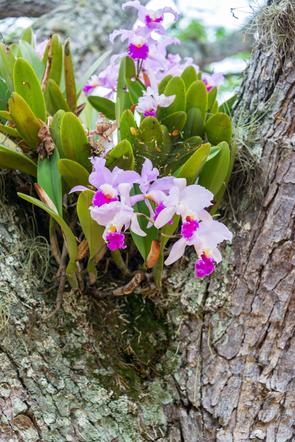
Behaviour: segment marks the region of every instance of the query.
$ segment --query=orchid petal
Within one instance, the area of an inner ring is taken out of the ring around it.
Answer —
[[[186,244],[186,242],[184,238],[182,238],[180,239],[174,243],[172,247],[168,257],[165,261],[165,265],[170,265],[179,259],[184,255]]]
[[[155,227],[159,229],[160,228],[169,223],[173,217],[175,213],[175,208],[171,207],[167,207],[161,211],[157,217],[157,218],[154,223]]]
[[[82,185],[76,185],[78,186],[74,186],[70,191],[69,194],[76,192],[80,192],[83,191],[88,190],[90,189]]]

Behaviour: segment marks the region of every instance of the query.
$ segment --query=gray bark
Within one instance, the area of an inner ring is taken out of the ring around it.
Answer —
[[[38,17],[48,12],[57,7],[61,3],[57,0],[4,0],[0,0],[0,19],[8,17],[25,17],[23,16],[32,17]]]
[[[244,177],[240,173],[234,180],[232,198],[235,214],[232,220],[236,232],[233,246],[226,249],[223,265],[215,277],[203,284],[192,277],[192,262],[176,265],[168,275],[163,292],[151,301],[142,299],[141,295],[134,295],[121,299],[107,298],[98,301],[90,292],[83,295],[65,294],[64,309],[49,321],[44,320],[53,305],[55,292],[44,294],[36,276],[32,282],[32,272],[25,271],[27,244],[27,235],[17,230],[15,214],[10,207],[1,211],[0,240],[0,289],[3,294],[2,309],[10,312],[8,324],[2,330],[0,349],[1,370],[0,379],[0,441],[57,441],[137,442],[144,441],[179,442],[231,442],[252,441],[285,442],[294,440],[295,390],[294,288],[295,284],[294,229],[295,197],[295,178],[294,125],[295,97],[294,48],[281,45],[281,34],[273,47],[258,44],[246,74],[237,108],[238,137],[247,148],[249,164],[256,157],[258,174],[237,191]],[[102,273],[99,284],[100,292],[110,293],[110,287],[121,283]],[[288,2],[284,1],[274,17],[282,19]],[[289,25],[294,27],[294,17],[290,17]]]

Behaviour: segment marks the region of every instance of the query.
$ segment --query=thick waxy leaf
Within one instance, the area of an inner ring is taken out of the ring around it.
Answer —
[[[138,135],[138,130],[136,122],[133,113],[129,110],[125,110],[122,115],[121,117],[119,129],[120,137],[121,140],[128,140],[133,145],[135,142]]]
[[[173,78],[172,75],[168,75],[164,77],[159,84],[158,87],[159,94],[163,94],[166,87],[170,80]]]
[[[34,49],[30,44],[25,41],[19,41],[18,47],[19,51],[19,56],[20,56],[26,60],[31,65],[39,80],[41,83],[43,75],[44,71],[44,67],[43,63],[37,55]]]
[[[53,79],[49,79],[45,93],[46,105],[47,103],[47,108],[50,114],[53,115],[60,110],[62,110],[68,112],[70,111],[70,108],[61,90],[57,84]]]
[[[9,112],[5,111],[0,111],[0,118],[7,121],[12,121],[12,118]]]
[[[140,127],[140,139],[143,144],[140,144],[140,148],[142,157],[141,159],[142,161],[145,156],[153,160],[156,165],[159,159],[160,162],[163,155],[162,148],[163,136],[161,127],[157,119],[153,117],[147,117],[142,120]],[[137,156],[141,154],[138,152],[136,157],[138,160]]]
[[[231,176],[235,160],[236,154],[236,150],[237,148],[235,143],[232,143],[231,148],[230,156],[231,156],[230,160],[230,164],[229,166],[227,175],[223,184],[215,196],[214,201],[214,205],[210,210],[210,214],[214,215],[218,209],[223,199],[224,194]],[[222,142],[221,145],[223,144]]]
[[[74,71],[72,57],[69,40],[66,40],[64,48],[64,71],[65,85],[67,101],[70,108],[73,112],[76,110],[77,102],[76,87]]]
[[[77,96],[79,96],[81,92],[83,87],[94,73],[98,71],[98,69],[109,56],[110,55],[110,51],[106,51],[103,55],[98,58],[89,68],[82,76],[78,84],[77,90],[78,90]]]
[[[138,80],[133,80],[127,79],[126,81],[130,98],[132,104],[137,104],[138,102],[139,96],[140,98],[143,94],[145,90],[145,88],[143,84]]]
[[[38,161],[37,172],[37,182],[45,191],[55,205],[59,214],[62,216],[62,184],[61,177],[59,172],[58,167],[59,154],[57,149],[54,149],[53,154],[49,157],[42,159],[39,157]]]
[[[211,111],[212,114],[216,114],[218,112],[219,108],[218,102],[216,100],[213,104]]]
[[[220,148],[220,152],[209,161],[205,164],[200,175],[199,180],[199,184],[205,187],[209,190],[215,195],[216,195],[224,184],[226,180],[230,166],[231,161],[230,154],[230,150],[228,144],[225,142],[223,142],[218,145]]]
[[[5,80],[0,77],[0,110],[6,110],[7,108],[8,100],[10,96],[10,91],[7,84]]]
[[[106,164],[111,170],[116,166],[126,170],[130,170],[134,169],[135,162],[134,157],[132,146],[128,140],[123,140],[109,152],[106,157]]]
[[[224,113],[217,113],[209,118],[206,123],[205,128],[209,142],[214,145],[216,145],[223,141],[230,142],[232,134],[232,125],[230,117]]]
[[[174,77],[170,79],[165,88],[164,93],[166,96],[170,96],[175,95],[175,99],[169,107],[165,108],[159,108],[158,113],[158,117],[162,120],[168,116],[176,112],[185,111],[186,109],[186,104],[185,85],[183,80],[179,77]]]
[[[32,67],[26,60],[22,58],[18,58],[15,63],[13,73],[14,88],[17,93],[23,98],[30,107],[36,117],[40,118],[44,123],[46,120],[46,109],[44,97],[42,92],[40,83]]]
[[[15,149],[6,146],[0,145],[0,167],[7,169],[15,169],[35,177],[37,173],[37,168],[35,163],[27,156],[21,152]]]
[[[60,157],[63,157],[64,155],[61,137],[61,125],[63,117],[66,113],[62,110],[58,110],[60,111],[56,112],[52,120],[50,127],[50,132],[53,139],[55,145],[58,149],[59,151]]]
[[[225,113],[229,115],[231,115],[232,108],[236,101],[238,96],[238,94],[235,94],[226,101],[220,105],[219,110],[219,112],[221,112]]]
[[[73,283],[75,280],[73,275],[76,270],[77,245],[77,243],[74,235],[70,228],[63,218],[39,200],[35,198],[28,195],[22,193],[18,193],[18,196],[32,204],[37,206],[47,212],[60,226],[62,230],[66,244],[70,259],[67,268],[67,274],[71,276],[71,282]]]
[[[69,191],[75,186],[78,185],[88,186],[89,182],[89,173],[83,166],[76,162],[72,160],[66,159],[60,159],[58,162],[58,169],[60,174],[65,182]]]
[[[38,137],[38,133],[42,125],[41,121],[36,117],[29,106],[21,96],[15,92],[14,92],[9,100],[9,112],[11,115],[19,133],[31,149],[35,149],[40,142]]]
[[[172,134],[172,136],[174,136],[178,135],[185,125],[187,117],[186,113],[179,111],[181,112],[176,112],[172,114],[171,114],[162,121],[163,123],[169,130]],[[173,132],[176,131],[174,135]]]
[[[211,145],[208,143],[200,146],[183,165],[177,172],[177,177],[186,178],[188,184],[194,184],[208,157],[210,150]]]
[[[192,66],[188,66],[183,72],[181,75],[181,77],[184,81],[186,87],[186,91],[189,88],[192,83],[198,80],[198,77],[195,68]]]
[[[48,59],[48,55],[49,45],[51,45],[51,63],[49,73],[49,78],[55,81],[57,85],[60,85],[61,80],[62,76],[63,64],[63,50],[61,42],[59,37],[57,34],[53,34],[51,38],[51,43],[49,39],[45,52],[43,59],[43,63],[46,65]]]
[[[90,148],[87,137],[85,133],[84,129],[79,119],[74,114],[69,112],[64,115],[62,119],[61,126],[61,138],[62,142],[63,150],[65,157],[73,160],[81,164],[87,169],[91,169],[91,164],[89,160],[90,154]]]
[[[203,136],[204,132],[204,116],[199,108],[192,108],[188,111],[187,116],[187,121],[184,130],[185,139],[186,138],[194,136]]]
[[[103,97],[95,96],[90,96],[89,95],[88,100],[93,107],[99,112],[103,113],[103,115],[107,118],[111,120],[115,120],[116,119],[115,110],[115,103],[108,99]]]
[[[15,58],[11,50],[12,49],[7,48],[4,44],[0,43],[0,77],[5,81],[10,93],[13,91],[13,69],[15,61]]]
[[[0,132],[13,138],[21,138],[20,135],[16,129],[7,125],[0,123]]]
[[[34,35],[31,27],[27,27],[23,32],[21,38],[24,42],[25,41],[31,45],[34,46]]]
[[[131,105],[132,105],[129,94],[126,90],[127,88],[127,80],[130,80],[136,76],[136,72],[134,62],[131,58],[127,57],[123,57],[120,64],[118,80],[117,89],[116,112],[116,117],[118,122],[120,121],[122,113],[127,109],[130,109]]]
[[[187,92],[186,99],[187,100],[186,105],[187,112],[193,108],[198,108],[204,116],[208,108],[208,95],[207,90],[205,85],[202,80],[198,80],[193,83],[192,83]]]
[[[94,192],[89,190],[80,193],[77,204],[77,212],[79,219],[80,224],[83,232],[87,241],[89,250],[89,257],[87,269],[91,273],[96,275],[96,271],[95,267],[98,261],[102,258],[106,251],[106,244],[102,237],[104,227],[100,226],[94,221],[90,215],[89,207],[91,206]]]
[[[208,94],[208,111],[210,112],[216,100],[217,94],[217,88],[215,87],[214,86]]]

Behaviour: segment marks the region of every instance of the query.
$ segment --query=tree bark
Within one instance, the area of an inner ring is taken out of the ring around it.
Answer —
[[[68,441],[127,442],[153,441],[168,442],[233,442],[250,441],[285,442],[294,440],[295,386],[295,303],[294,294],[295,278],[294,229],[295,197],[295,126],[294,121],[295,97],[294,47],[272,33],[272,38],[260,40],[247,70],[236,110],[237,137],[247,149],[240,150],[240,165],[252,164],[255,158],[257,171],[255,178],[239,173],[234,177],[231,204],[236,209],[231,219],[236,232],[232,247],[226,249],[224,262],[217,275],[208,282],[200,282],[193,279],[192,261],[175,266],[168,274],[163,293],[150,300],[139,294],[120,298],[109,297],[99,300],[90,292],[82,296],[65,292],[64,309],[48,321],[47,316],[54,303],[54,290],[49,294],[37,289],[30,273],[23,271],[28,237],[15,228],[15,214],[9,209],[1,210],[1,216],[5,218],[0,225],[0,288],[4,301],[2,310],[9,312],[9,322],[3,327],[0,348],[0,440],[4,442]],[[283,1],[276,5],[275,14],[272,4],[264,11],[280,24],[284,18],[284,27],[294,26],[294,18],[285,12],[290,2]],[[113,276],[101,274],[98,286],[99,293],[110,293],[110,287],[120,284],[113,271]],[[266,28],[258,29],[265,36]]]
[[[14,1],[6,0],[0,0],[0,19],[8,17],[25,17],[23,16],[32,17],[39,17],[57,7],[61,3],[57,0],[12,0]]]

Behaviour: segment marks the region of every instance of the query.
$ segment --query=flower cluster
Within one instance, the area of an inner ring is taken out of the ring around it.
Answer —
[[[126,55],[136,61],[138,69],[138,77],[148,88],[137,109],[145,115],[154,115],[159,105],[165,107],[170,105],[172,99],[166,103],[157,96],[157,88],[155,87],[165,76],[170,75],[176,76],[181,74],[187,66],[193,66],[198,73],[199,69],[193,62],[192,58],[188,57],[183,60],[178,54],[168,53],[167,48],[171,45],[175,45],[180,44],[180,41],[167,35],[163,24],[164,18],[167,14],[175,20],[177,19],[177,13],[173,8],[167,7],[161,8],[157,10],[151,10],[141,5],[138,0],[125,2],[122,7],[124,10],[128,8],[135,8],[138,13],[137,21],[135,27],[131,30],[120,29],[113,32],[110,37],[111,44],[119,37],[123,42],[127,40],[127,53],[123,53],[115,55],[111,58],[109,66],[102,72],[98,75],[93,75],[87,84],[82,88],[85,94],[95,93],[110,98],[115,94],[118,76],[120,59]],[[208,92],[215,86],[219,86],[223,81],[223,75],[218,73],[211,76],[205,74],[202,78],[207,87]]]
[[[92,160],[93,170],[89,178],[90,184],[96,189],[90,209],[91,217],[100,225],[105,227],[103,237],[109,250],[113,251],[126,248],[126,233],[127,229],[140,236],[147,236],[145,232],[140,225],[140,217],[145,215],[136,211],[136,203],[144,201],[149,211],[147,228],[154,226],[159,230],[172,222],[175,216],[179,216],[181,220],[180,236],[173,246],[164,264],[169,265],[181,258],[184,254],[186,246],[194,246],[198,257],[195,264],[195,274],[197,278],[202,278],[212,273],[215,269],[215,264],[220,262],[222,258],[218,246],[223,240],[232,240],[232,234],[225,225],[215,220],[205,209],[212,205],[213,194],[199,184],[187,185],[186,179],[169,176],[160,178],[158,169],[153,167],[152,163],[149,159],[145,159],[141,172],[129,171],[116,167],[111,171],[105,166],[106,160],[100,157],[94,157]],[[83,186],[75,186],[71,192],[88,190]]]

